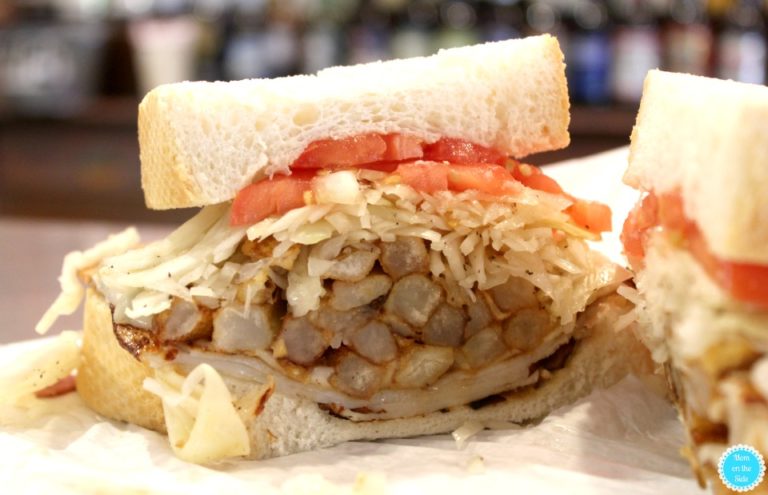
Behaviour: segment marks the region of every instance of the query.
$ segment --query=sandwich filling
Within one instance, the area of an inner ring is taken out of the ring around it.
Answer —
[[[311,399],[334,414],[353,419],[383,419],[412,416],[458,406],[534,384],[562,365],[577,341],[588,333],[589,321],[581,316],[590,304],[628,278],[628,274],[588,248],[586,241],[611,224],[605,206],[574,200],[536,168],[501,158],[490,150],[452,139],[428,145],[390,135],[372,138],[368,135],[354,139],[379,143],[373,153],[352,150],[355,140],[316,142],[295,162],[293,175],[265,179],[246,187],[232,203],[207,207],[165,239],[103,260],[91,280],[112,306],[116,337],[126,349],[161,366],[170,360],[188,371],[204,361],[227,375],[274,382],[279,393]]]
[[[768,377],[768,339],[765,330],[768,326],[768,267],[720,259],[711,252],[697,225],[684,215],[680,193],[659,194],[649,193],[637,205],[626,221],[622,235],[626,253],[638,272],[635,283],[643,299],[634,301],[641,310],[638,314],[644,332],[641,336],[656,361],[664,365],[672,393],[688,431],[689,446],[685,451],[702,482],[704,474],[713,475],[720,457],[728,445],[747,443],[764,452],[768,449],[768,392],[764,385]]]
[[[768,310],[768,265],[741,262],[733,260],[721,259],[710,250],[698,226],[684,214],[682,198],[679,192],[660,194],[650,192],[637,204],[625,222],[621,238],[628,258],[634,266],[641,267],[650,233],[659,230],[663,231],[672,242],[691,253],[706,272],[723,290],[736,300],[763,310]]]

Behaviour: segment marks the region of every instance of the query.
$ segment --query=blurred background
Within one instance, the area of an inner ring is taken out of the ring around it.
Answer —
[[[763,84],[766,79],[766,0],[609,0],[504,0],[482,1],[452,0],[224,0],[0,0],[0,215],[161,222],[186,218],[190,212],[146,212],[139,186],[136,105],[146,91],[159,83],[190,79],[222,80],[310,73],[327,66],[431,54],[441,48],[550,32],[558,37],[566,57],[573,110],[571,148],[531,159],[538,164],[618,146],[627,143],[646,71],[655,67]]]

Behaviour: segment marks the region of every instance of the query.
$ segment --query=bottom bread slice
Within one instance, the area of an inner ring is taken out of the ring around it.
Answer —
[[[587,395],[593,388],[610,386],[632,371],[649,372],[651,365],[647,350],[636,339],[630,327],[616,332],[613,327],[618,317],[631,310],[631,304],[614,294],[596,301],[579,317],[583,337],[576,342],[564,365],[536,384],[495,396],[487,400],[419,416],[393,419],[357,421],[339,417],[309,400],[280,394],[279,386],[264,406],[246,420],[251,443],[251,458],[268,458],[335,445],[346,441],[427,435],[452,431],[468,421],[505,421],[521,423],[544,416],[553,410]],[[154,371],[142,354],[138,359],[122,347],[116,337],[110,308],[103,297],[93,289],[89,289],[86,300],[82,364],[78,371],[77,386],[82,398],[92,409],[109,418],[125,421],[158,431],[165,431],[162,404],[159,398],[142,388],[143,379],[154,376]],[[243,380],[236,380],[238,389],[242,392]],[[261,383],[253,382],[251,387],[263,387]],[[133,342],[138,349],[143,342]],[[228,383],[234,381],[222,375]]]

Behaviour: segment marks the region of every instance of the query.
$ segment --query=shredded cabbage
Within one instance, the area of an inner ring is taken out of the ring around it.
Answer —
[[[131,227],[117,234],[111,235],[105,240],[85,251],[74,251],[65,256],[59,281],[61,288],[61,293],[44,314],[35,327],[36,332],[43,334],[47,332],[59,316],[72,314],[79,306],[84,296],[85,291],[78,278],[78,273],[83,270],[94,266],[104,258],[123,252],[137,245],[139,241],[139,236],[135,228]]]
[[[151,317],[169,308],[171,296],[193,301],[194,294],[226,300],[233,300],[237,293],[232,283],[242,264],[227,262],[245,236],[245,229],[229,227],[229,208],[226,204],[204,207],[198,214],[163,240],[103,260],[98,271],[93,277],[97,287],[115,307],[114,318],[117,323],[128,323],[141,328],[148,328],[151,324]]]
[[[318,276],[309,276],[307,266],[307,257],[306,252],[301,255],[294,268],[288,274],[288,284],[286,292],[286,300],[291,308],[294,316],[299,317],[306,315],[308,312],[319,309],[320,301],[325,292],[321,278]]]
[[[331,245],[330,252],[361,242],[393,241],[399,236],[417,236],[430,242],[430,269],[435,277],[448,272],[464,288],[486,290],[503,283],[511,276],[527,279],[552,299],[551,312],[563,325],[572,322],[576,314],[584,309],[595,291],[620,281],[614,266],[601,255],[588,249],[585,239],[592,239],[592,234],[573,225],[564,210],[571,204],[567,198],[525,188],[515,195],[490,198],[475,191],[422,194],[405,185],[388,183],[383,173],[359,170],[356,175],[364,181],[354,186],[350,181],[353,172],[328,174],[323,178],[345,190],[335,203],[332,194],[323,195],[323,202],[294,209],[279,217],[270,217],[247,228],[234,228],[229,225],[229,208],[226,204],[207,207],[163,241],[105,260],[95,278],[99,288],[115,307],[115,321],[148,328],[152,316],[167,309],[171,296],[186,299],[215,298],[226,305],[238,296],[237,284],[248,282],[237,276],[248,266],[231,258],[239,243],[246,238],[260,242],[272,237],[278,243],[271,258],[266,258],[256,271],[266,274],[287,292],[289,309],[295,317],[317,308],[324,293],[321,276],[328,269],[331,256],[312,247]],[[285,278],[269,269],[292,248],[301,248],[301,256]],[[557,242],[552,229],[565,232],[565,241]],[[349,205],[352,195],[360,200]]]
[[[699,358],[710,348],[727,338],[742,337],[757,347],[764,349],[768,346],[765,330],[768,326],[768,316],[758,311],[747,311],[716,284],[692,255],[687,251],[678,248],[662,231],[649,238],[644,267],[635,278],[640,296],[634,298],[641,301],[642,311],[638,312],[639,328],[638,337],[650,349],[655,362],[662,363],[672,357],[677,362]],[[630,294],[623,288],[622,293],[626,297]],[[668,268],[674,266],[674,271]]]

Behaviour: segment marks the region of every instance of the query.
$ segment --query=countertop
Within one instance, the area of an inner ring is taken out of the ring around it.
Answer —
[[[0,327],[0,344],[37,337],[34,329],[35,324],[59,293],[57,278],[60,273],[63,257],[70,251],[88,248],[112,233],[122,230],[130,224],[120,223],[25,219],[21,218],[0,217],[0,312],[3,316],[3,323]],[[143,240],[150,240],[160,238],[172,229],[173,225],[138,224]],[[80,329],[82,324],[81,309],[73,315],[58,320],[52,333],[65,329]]]

